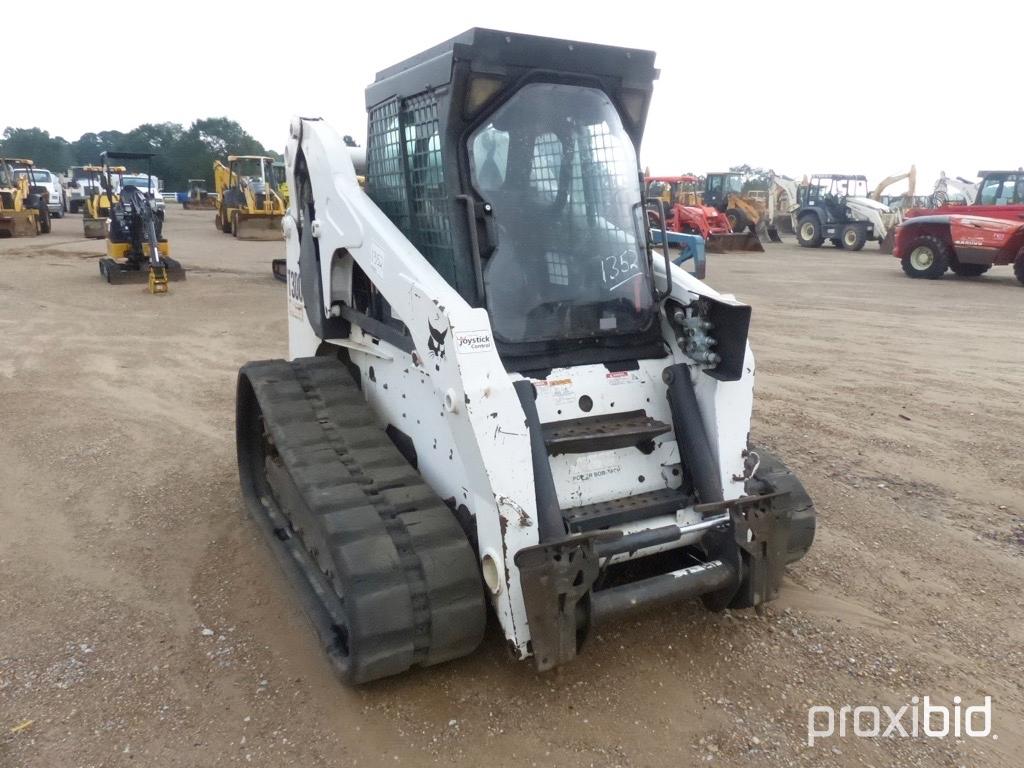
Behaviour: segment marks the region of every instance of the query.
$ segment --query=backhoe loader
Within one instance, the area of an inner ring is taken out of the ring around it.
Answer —
[[[882,253],[892,253],[895,230],[900,220],[900,215],[867,195],[867,181],[863,175],[838,174],[816,174],[811,177],[809,184],[798,188],[798,207],[791,213],[796,225],[797,242],[802,247],[819,248],[827,238],[835,247],[853,251],[861,250],[868,240],[877,240]]]
[[[109,221],[106,246],[107,256],[99,261],[100,274],[111,284],[146,283],[151,293],[167,293],[170,280],[185,280],[185,272],[180,263],[169,257],[170,245],[162,235],[163,213],[156,204],[155,186],[150,165],[152,153],[130,152],[102,152],[101,157],[103,171],[101,181],[108,200],[113,201],[108,211]],[[113,181],[118,166],[111,166],[109,160],[146,160],[146,189],[132,184],[121,186],[115,195]]]
[[[82,166],[81,171],[84,175],[86,189],[91,190],[82,207],[84,237],[92,239],[103,239],[108,237],[110,212],[117,202],[122,183],[122,178],[127,169],[123,166],[107,164],[104,154],[103,165]]]
[[[219,161],[214,162],[214,175],[218,201],[218,212],[215,218],[215,224],[223,233],[230,233],[241,240],[275,240],[282,239],[281,223],[285,208],[283,200],[276,183],[272,158],[260,156],[229,156],[227,166]]]
[[[238,464],[244,502],[299,596],[334,667],[346,682],[361,683],[470,654],[483,638],[488,602],[513,654],[545,670],[572,661],[595,628],[638,610],[699,597],[710,611],[757,606],[777,597],[785,567],[809,550],[815,530],[815,508],[797,478],[771,453],[749,442],[755,365],[747,340],[752,308],[690,275],[650,242],[637,156],[657,72],[650,52],[475,28],[381,72],[367,89],[366,193],[359,188],[359,166],[341,137],[319,118],[292,118],[285,155],[291,200],[285,220],[289,359],[250,362],[239,371],[236,406]]]
[[[0,237],[25,237],[49,233],[51,228],[48,201],[48,194],[45,188],[32,185],[30,180],[33,161],[25,159],[0,157]],[[30,172],[18,174],[21,169]]]
[[[206,179],[188,179],[189,188],[188,194],[182,203],[183,210],[213,210],[219,208],[219,203],[216,194],[206,191]]]

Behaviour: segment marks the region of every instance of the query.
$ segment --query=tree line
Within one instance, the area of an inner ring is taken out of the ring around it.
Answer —
[[[187,129],[181,124],[168,122],[143,124],[126,133],[114,130],[84,133],[77,140],[69,141],[37,127],[25,128],[6,127],[0,139],[0,156],[30,158],[38,165],[61,175],[71,166],[99,163],[102,151],[153,152],[152,173],[162,180],[163,190],[182,191],[187,189],[189,178],[206,178],[208,188],[213,189],[212,167],[214,160],[222,160],[229,154],[245,154],[268,155],[280,159],[280,154],[266,148],[235,121],[224,117],[212,117],[195,121]],[[128,169],[142,171],[144,167]]]

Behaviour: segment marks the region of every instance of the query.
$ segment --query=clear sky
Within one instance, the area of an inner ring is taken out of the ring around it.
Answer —
[[[500,2],[214,2],[179,0],[94,5],[60,0],[47,6],[45,25],[4,34],[9,86],[0,107],[0,126],[39,127],[70,140],[89,130],[128,130],[143,122],[191,122],[194,118],[225,115],[237,120],[264,144],[282,150],[290,115],[321,116],[362,143],[365,132],[363,90],[377,71],[473,25],[656,50],[660,72],[640,161],[657,173],[705,172],[745,163],[798,177],[811,172],[866,173],[870,183],[917,165],[919,193],[928,191],[940,171],[972,178],[980,168],[1016,168],[1024,163],[1021,141],[1021,32],[1024,27],[1024,2],[822,2],[770,1],[618,3],[511,0]]]

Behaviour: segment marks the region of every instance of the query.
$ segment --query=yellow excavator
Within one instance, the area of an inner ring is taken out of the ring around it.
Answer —
[[[181,264],[170,257],[170,245],[162,232],[164,213],[158,206],[156,200],[156,182],[152,174],[152,153],[134,152],[104,152],[101,156],[103,165],[102,184],[111,202],[108,214],[106,257],[99,260],[99,269],[102,276],[109,284],[146,283],[151,294],[163,294],[169,292],[169,281],[185,280],[185,271]],[[134,183],[121,184],[115,195],[113,185],[114,167],[109,165],[109,160],[146,161],[145,174],[133,174],[130,180],[145,180],[145,187]]]
[[[228,156],[226,165],[216,160],[214,164],[214,178],[219,201],[215,224],[223,233],[230,233],[241,240],[283,240],[281,224],[285,211],[285,204],[277,183],[272,158],[264,156]]]
[[[31,186],[30,178],[33,161],[25,159],[0,157],[0,237],[27,237],[50,232],[50,221],[48,205],[48,194],[44,188]],[[16,173],[26,169],[27,173]]]
[[[908,191],[900,198],[889,203],[890,207],[897,211],[912,207],[915,195],[916,185],[916,166],[912,165],[907,172],[886,177],[867,195],[871,199],[880,202],[886,202],[882,199],[884,190],[896,183],[904,180],[908,180]]]
[[[85,201],[83,209],[83,229],[84,237],[92,239],[104,239],[108,236],[110,212],[118,200],[123,176],[126,171],[125,166],[104,164],[83,166],[82,170],[92,191]]]

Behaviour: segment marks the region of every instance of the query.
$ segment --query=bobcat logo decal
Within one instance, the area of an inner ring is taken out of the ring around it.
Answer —
[[[445,344],[447,335],[450,329],[447,328],[442,331],[434,328],[428,321],[428,325],[430,336],[427,343],[428,351],[431,357],[436,357],[442,359],[445,357]]]

